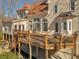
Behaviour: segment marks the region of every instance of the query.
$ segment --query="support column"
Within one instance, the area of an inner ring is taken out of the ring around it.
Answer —
[[[14,39],[14,36],[12,32],[12,40],[11,41],[15,40]]]
[[[48,42],[48,38],[49,37],[45,36],[45,59],[48,59],[48,51],[47,46]]]
[[[19,47],[18,45],[19,53],[19,59],[20,59],[20,50],[21,52],[20,47],[20,40],[18,38]],[[15,49],[15,51],[16,51],[16,50]]]
[[[4,32],[3,34],[3,38],[2,38],[4,42]]]
[[[74,45],[74,55],[76,55],[76,41],[77,37],[74,37],[73,39],[74,43],[73,41]]]
[[[50,56],[54,55],[53,54],[53,50],[51,48],[50,52]]]
[[[10,45],[10,34],[8,34],[8,45]]]
[[[74,57],[74,48],[72,48],[72,50],[71,59],[75,58]]]
[[[6,36],[6,42],[7,40],[7,34],[5,34]]]
[[[61,35],[60,42],[60,49],[64,47],[62,46],[63,44],[62,43],[63,37]]]
[[[17,37],[13,36],[14,39],[12,41],[15,45],[15,46],[14,50],[16,54],[16,38]],[[17,41],[18,45],[18,50],[21,51],[19,50],[20,46],[19,37],[18,39],[18,43]],[[19,54],[20,56],[20,53]]]
[[[45,49],[45,59],[48,59],[48,49]]]
[[[28,31],[28,35],[29,47],[29,59],[32,59],[32,50],[30,38],[30,31]]]

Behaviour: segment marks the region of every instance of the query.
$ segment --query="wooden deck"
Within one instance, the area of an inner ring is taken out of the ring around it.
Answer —
[[[31,59],[31,56],[32,56],[32,49],[31,46],[35,46],[40,48],[45,49],[45,59],[48,59],[48,50],[55,50],[56,49],[58,50],[64,48],[68,47],[68,48],[74,48],[74,51],[76,51],[76,39],[77,39],[77,34],[74,34],[70,36],[62,36],[62,35],[49,35],[48,33],[34,33],[34,32],[30,32],[30,31],[14,31],[14,36],[13,37],[14,37],[14,41],[16,41],[16,43],[18,43],[19,47],[18,48],[19,48],[19,51],[20,51],[20,46],[23,42],[24,44],[28,44],[29,45],[29,54],[30,54],[30,57],[29,57]],[[37,50],[37,51],[39,51]],[[17,38],[16,37],[17,37]],[[15,44],[16,45],[16,44]],[[19,53],[20,53],[20,52]]]
[[[57,47],[62,48],[66,47],[70,47],[74,46],[74,44],[76,40],[76,37],[77,36],[73,35],[69,37],[64,36],[66,37],[64,37],[60,35],[61,36],[56,36],[47,34],[37,33],[30,33],[29,31],[27,32],[22,31],[20,32],[13,32],[15,33],[13,34],[18,36],[18,40],[22,43],[29,44],[29,41],[31,45],[37,46],[44,49],[54,49],[54,48],[57,44]]]

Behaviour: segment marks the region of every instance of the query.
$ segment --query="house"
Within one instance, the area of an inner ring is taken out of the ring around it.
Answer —
[[[77,6],[78,2],[77,0],[76,1],[74,0],[68,0],[64,2],[61,1],[63,0],[58,1],[58,0],[53,1],[49,0],[51,1],[48,0],[48,7],[46,2],[45,4],[44,1],[41,3],[42,2],[35,4],[32,6],[31,7],[27,5],[25,6],[28,6],[27,15],[26,17],[28,17],[30,16],[28,15],[33,16],[29,18],[33,18],[36,17],[41,19],[39,19],[40,21],[40,25],[42,21],[40,20],[45,19],[46,19],[47,24],[46,28],[48,32],[52,32],[52,34],[59,34],[66,35],[70,35],[79,30],[79,26],[78,21],[79,23],[78,17],[79,19],[78,15],[78,11],[79,13],[78,8],[78,4]],[[40,31],[44,32],[42,30],[44,29],[41,27],[46,27],[42,25],[43,26],[38,27],[40,28]],[[45,16],[40,16],[43,15]],[[33,31],[33,28],[32,29]]]
[[[22,8],[18,10],[17,11],[17,19],[13,20],[12,19],[9,23],[9,20],[7,24],[7,20],[6,22],[3,22],[3,33],[8,34],[6,33],[11,33],[11,35],[12,37],[14,33],[13,32],[13,31],[17,32],[18,31],[27,31],[29,30],[35,33],[35,32],[48,33],[46,34],[50,33],[51,35],[56,34],[61,34],[63,36],[69,36],[73,34],[75,32],[79,31],[79,4],[78,0],[49,0],[45,1],[41,1],[31,6],[32,5],[26,4],[24,4],[26,5]],[[45,53],[43,48],[42,50],[39,48],[40,51],[38,52],[40,53],[39,59],[44,59],[44,57],[41,58],[41,56],[44,56],[44,53]],[[24,51],[28,52],[29,54],[29,51],[25,49],[28,49],[28,45],[27,47],[23,47]],[[35,48],[33,48],[33,53],[34,53],[33,56],[37,56],[36,55],[34,52],[35,52]],[[12,32],[7,32],[7,31],[10,27],[10,31]],[[5,32],[4,30],[5,28]],[[42,53],[41,51],[42,51],[43,51]]]

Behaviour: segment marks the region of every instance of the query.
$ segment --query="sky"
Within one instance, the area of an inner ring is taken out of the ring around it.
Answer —
[[[2,3],[4,7],[4,15],[6,16],[10,15],[15,17],[17,13],[16,14],[16,10],[20,9],[21,8],[22,8],[25,3],[32,4],[38,1],[41,1],[39,0],[18,0],[17,3],[10,3],[13,5],[11,7],[13,8],[11,9],[9,9],[9,5],[8,1],[12,1],[10,0],[0,0],[0,14],[2,11]],[[14,2],[17,0],[12,0]],[[11,10],[10,14],[9,12]],[[4,1],[3,3],[1,2]]]

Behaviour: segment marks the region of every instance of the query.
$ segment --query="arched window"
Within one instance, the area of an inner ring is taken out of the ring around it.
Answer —
[[[41,25],[40,24],[41,22],[39,18],[35,18],[33,21],[33,31],[40,31]]]
[[[19,31],[21,31],[21,25],[19,25]]]
[[[42,22],[42,31],[48,31],[48,21],[45,19],[43,19]]]
[[[17,29],[17,25],[14,26],[15,32]]]

